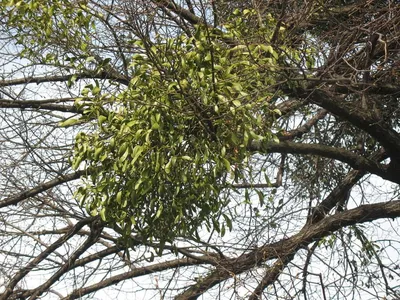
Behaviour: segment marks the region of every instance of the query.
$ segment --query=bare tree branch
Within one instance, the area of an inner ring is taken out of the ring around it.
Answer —
[[[272,244],[261,247],[247,254],[237,258],[221,261],[221,266],[216,269],[199,283],[190,287],[184,292],[175,298],[178,299],[196,299],[211,287],[229,278],[234,274],[239,274],[248,270],[250,266],[255,266],[272,259],[278,259],[285,257],[283,265],[279,265],[278,270],[286,265],[285,264],[297,250],[305,247],[311,243],[341,228],[355,224],[359,224],[369,222],[383,218],[393,218],[400,217],[400,200],[396,201],[364,205],[357,208],[342,212],[326,218],[317,224],[307,225],[302,228],[299,233],[291,237]],[[263,289],[267,286],[263,285]]]
[[[62,300],[68,300],[77,299],[83,296],[94,292],[104,288],[118,283],[125,280],[153,273],[175,268],[202,264],[204,260],[198,259],[183,258],[185,259],[178,259],[172,260],[165,262],[147,266],[147,267],[138,268],[132,271],[117,275],[90,286],[76,290],[68,296],[63,298]]]
[[[74,106],[62,105],[56,104],[54,103],[65,102],[67,99],[54,99],[52,104],[49,100],[43,101],[30,101],[12,100],[0,99],[0,108],[9,108],[32,109],[38,109],[43,110],[56,111],[72,113],[83,113],[83,110],[79,109]],[[73,101],[74,99],[69,98],[68,101],[72,100]]]
[[[24,191],[14,196],[4,199],[0,201],[0,208],[2,208],[11,205],[15,205],[24,200],[59,185],[70,181],[75,180],[88,173],[84,171],[78,171],[76,172],[65,175],[60,176],[56,178],[45,183],[43,183],[29,190]]]
[[[250,147],[251,152],[252,151],[263,153],[279,153],[317,155],[324,157],[336,159],[346,163],[355,169],[364,170],[382,177],[397,183],[400,183],[400,178],[387,171],[385,167],[373,161],[367,159],[350,151],[343,149],[324,145],[310,144],[297,143],[286,141],[278,143],[261,141],[253,141]]]
[[[129,84],[130,79],[123,76],[119,76],[115,77],[114,74],[110,74],[104,71],[100,73],[90,73],[90,72],[78,74],[66,75],[42,76],[13,79],[0,81],[0,87],[6,87],[19,85],[34,84],[38,84],[52,82],[68,82],[73,76],[76,80],[83,79],[106,79],[115,81],[125,85]]]
[[[3,294],[0,295],[0,300],[7,300],[12,293],[16,285],[36,266],[41,262],[48,256],[67,241],[72,237],[84,226],[91,223],[94,218],[88,218],[81,220],[71,228],[69,232],[60,238],[29,263],[28,265],[20,270],[15,274],[7,285]]]

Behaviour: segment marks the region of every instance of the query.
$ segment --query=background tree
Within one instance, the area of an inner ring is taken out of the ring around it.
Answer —
[[[1,1],[1,61],[3,72],[1,82],[1,211],[1,299],[61,299],[127,297],[192,299],[237,298],[297,298],[301,299],[398,298],[399,266],[397,223],[400,212],[399,187],[400,180],[399,91],[399,35],[400,7],[397,1],[126,1],[34,1]]]

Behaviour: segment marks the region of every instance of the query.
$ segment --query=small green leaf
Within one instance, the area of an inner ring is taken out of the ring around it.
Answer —
[[[140,156],[141,155],[145,148],[146,147],[138,145],[134,147],[133,151],[131,157],[132,155],[132,159],[131,164],[133,165],[137,160]]]
[[[116,202],[120,204],[121,202],[122,195],[122,191],[118,191],[117,195],[116,196]]]
[[[237,107],[241,106],[241,102],[238,100],[233,100],[232,103]]]
[[[80,123],[81,121],[78,119],[69,119],[64,121],[63,121],[59,123],[59,126],[64,127],[72,126]]]
[[[232,220],[225,214],[223,214],[223,216],[227,225],[228,228],[231,232],[232,230]]]
[[[101,90],[100,87],[96,86],[92,89],[92,94],[94,95],[98,95],[99,94]]]
[[[263,206],[264,204],[264,195],[260,190],[256,190],[257,195],[258,194],[260,206]]]
[[[281,112],[279,109],[274,109],[273,112],[274,113],[278,115],[279,116],[281,116],[282,113]]]
[[[103,151],[103,147],[102,146],[95,148],[94,157],[94,159],[95,159],[97,160],[102,152]]]
[[[154,218],[154,220],[158,219],[160,217],[163,210],[163,206],[161,203],[158,209]]]
[[[231,166],[229,161],[227,159],[223,158],[222,157],[222,161],[226,169],[226,171],[230,172],[229,171],[231,170]]]
[[[226,153],[226,148],[224,145],[221,149],[221,156],[224,157],[225,157]]]
[[[73,161],[72,168],[75,170],[77,170],[79,167],[83,159],[83,157],[81,156],[75,156]]]
[[[99,214],[101,218],[103,221],[107,221],[106,216],[106,208],[104,207],[100,210]]]
[[[225,231],[225,227],[223,224],[221,227],[221,232],[220,233],[221,237],[224,237],[226,232],[225,233],[226,229]]]
[[[100,115],[98,118],[98,122],[100,126],[107,120],[107,117],[103,115]]]

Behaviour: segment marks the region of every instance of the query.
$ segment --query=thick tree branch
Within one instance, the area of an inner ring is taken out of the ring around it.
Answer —
[[[307,222],[311,224],[314,224],[322,220],[329,211],[333,208],[344,198],[348,196],[352,188],[366,173],[365,171],[355,170],[351,170],[347,175],[333,191],[320,203],[312,209]]]
[[[228,259],[221,261],[221,265],[199,283],[190,287],[184,292],[175,298],[180,300],[187,299],[196,299],[203,293],[217,284],[230,278],[231,276],[242,273],[271,259],[288,259],[300,249],[306,247],[311,243],[321,238],[328,236],[337,230],[351,225],[365,223],[384,218],[396,218],[400,217],[400,200],[395,201],[364,205],[357,208],[346,211],[330,216],[315,224],[309,225],[305,225],[300,232],[289,238],[270,244],[260,247],[247,254],[234,259]]]
[[[0,208],[2,208],[11,205],[15,205],[22,201],[26,199],[34,196],[49,189],[64,183],[75,180],[88,173],[85,171],[78,171],[76,172],[61,176],[47,182],[41,184],[29,190],[24,191],[16,195],[7,198],[0,201]]]
[[[280,116],[284,116],[308,104],[308,102],[306,101],[302,101],[295,99],[290,99],[292,100],[287,100],[271,107],[271,110],[276,109],[278,109],[279,110],[281,114]]]
[[[197,16],[188,10],[187,10],[170,0],[152,0],[153,4],[154,3],[158,6],[163,7],[168,9],[177,15],[178,15],[193,25],[200,24],[204,24],[204,20],[201,18]]]
[[[292,140],[295,138],[300,137],[304,134],[310,131],[310,130],[318,121],[322,119],[327,115],[328,111],[324,109],[322,109],[317,112],[315,116],[309,120],[303,125],[297,128],[279,136],[280,141]]]
[[[99,73],[92,73],[88,72],[84,73],[68,75],[42,76],[35,77],[17,78],[19,79],[1,80],[0,83],[0,87],[12,86],[29,84],[36,83],[36,84],[52,82],[68,82],[74,76],[76,80],[83,79],[106,79],[115,81],[125,85],[129,84],[130,79],[124,76],[114,76],[104,71]]]
[[[91,262],[96,261],[105,257],[109,255],[117,253],[121,251],[121,247],[116,246],[112,246],[96,253],[85,257],[75,261],[71,269],[86,265],[87,264]]]
[[[342,200],[346,197],[348,197],[352,188],[362,177],[366,175],[366,171],[356,170],[351,170],[346,176],[333,190],[323,201],[313,208],[309,217],[306,223],[314,224],[322,220],[329,211],[337,205]],[[372,155],[370,159],[377,162],[381,161],[386,158],[386,153],[383,151],[379,151],[373,155]]]
[[[41,262],[45,259],[53,252],[71,238],[82,228],[86,225],[93,221],[93,217],[87,218],[80,221],[72,227],[68,233],[61,237],[46,249],[34,259],[26,266],[18,271],[12,278],[6,287],[4,293],[0,295],[0,300],[7,300],[12,293],[17,284],[34,268]]]
[[[74,113],[81,113],[84,111],[79,109],[74,106],[66,105],[54,104],[60,102],[67,102],[62,100],[54,99],[52,103],[47,100],[45,101],[24,101],[16,100],[0,99],[0,108],[8,108],[31,109],[40,109],[45,110],[65,112]],[[68,100],[72,101],[75,99],[69,98]]]
[[[347,102],[336,97],[326,91],[315,89],[310,93],[309,97],[311,101],[344,119],[352,124],[368,133],[383,146],[391,158],[396,160],[400,160],[400,134],[398,133],[382,120],[376,118],[372,107],[370,111],[361,110],[359,103],[355,103]]]
[[[68,261],[43,284],[36,288],[30,296],[29,294],[30,300],[35,300],[54,284],[57,281],[61,278],[61,276],[73,268],[74,268],[74,264],[78,257],[82,254],[97,241],[103,229],[103,225],[101,219],[98,217],[91,221],[90,226],[91,230],[89,235],[85,242],[69,257]]]
[[[388,84],[389,83],[374,85],[366,85],[365,83],[361,83],[357,85],[354,84],[351,79],[347,79],[348,83],[344,82],[342,84],[334,86],[332,89],[336,92],[343,94],[348,94],[356,92],[365,92],[370,95],[400,95],[400,85]],[[332,81],[337,83],[337,79],[332,79]],[[325,82],[325,80],[320,80],[320,82]]]
[[[260,141],[253,141],[249,148],[250,151],[265,153],[280,153],[295,154],[316,155],[334,159],[346,163],[356,170],[364,170],[382,177],[383,178],[392,181],[396,183],[400,183],[400,178],[387,171],[385,167],[373,161],[342,148],[338,148],[317,144],[312,144],[298,143],[286,141],[280,143]]]
[[[295,254],[291,254],[284,257],[280,257],[276,262],[274,262],[273,266],[269,268],[266,270],[266,274],[258,285],[248,299],[249,300],[255,300],[262,299],[262,294],[263,290],[273,283],[279,276],[283,270],[287,265],[293,258]]]
[[[203,260],[197,259],[186,258],[184,259],[177,259],[152,265],[145,267],[137,268],[132,271],[117,275],[101,281],[97,283],[74,291],[68,296],[63,298],[62,300],[69,300],[81,298],[83,296],[94,292],[109,286],[117,284],[122,281],[129,279],[163,271],[180,267],[189,266],[199,265],[203,263]]]

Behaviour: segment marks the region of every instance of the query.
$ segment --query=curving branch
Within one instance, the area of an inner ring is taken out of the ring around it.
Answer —
[[[278,138],[282,141],[288,140],[292,140],[295,138],[299,138],[304,134],[309,132],[312,127],[313,126],[320,120],[324,118],[328,113],[328,111],[324,109],[322,109],[317,112],[315,116],[309,120],[303,125],[295,129],[288,132],[284,132],[286,133]]]
[[[263,290],[273,283],[279,276],[283,270],[294,257],[294,253],[281,257],[275,262],[274,262],[273,266],[269,268],[266,270],[266,274],[258,285],[248,299],[251,300],[255,300],[262,299],[262,294]]]
[[[366,175],[366,171],[356,170],[352,170],[342,180],[330,193],[323,201],[313,208],[308,218],[307,223],[314,224],[322,220],[325,216],[332,209],[336,206],[343,205],[349,196],[352,188],[362,177]],[[370,157],[370,159],[377,162],[381,161],[387,157],[385,151],[378,151]]]
[[[113,276],[105,280],[103,280],[97,283],[74,291],[69,295],[61,299],[64,300],[69,300],[81,298],[83,296],[92,293],[109,286],[117,284],[125,280],[146,275],[171,269],[187,266],[191,266],[203,264],[203,260],[201,258],[197,259],[187,258],[183,258],[181,259],[177,259],[164,262],[148,266],[135,269],[129,272]]]
[[[392,181],[396,183],[400,183],[400,179],[398,175],[388,172],[387,168],[376,162],[342,148],[337,148],[329,146],[318,144],[294,143],[296,142],[285,141],[278,143],[266,141],[253,141],[248,149],[251,151],[263,153],[280,153],[295,154],[316,155],[337,160],[346,163],[356,170],[364,170],[382,177],[383,178]]]
[[[0,201],[0,208],[2,208],[11,205],[17,205],[21,201],[34,196],[47,190],[64,183],[78,179],[83,175],[87,174],[87,171],[79,171],[65,175],[60,176],[54,179],[47,182],[41,184],[29,190],[24,191],[16,195],[7,198]]]
[[[7,285],[3,294],[0,294],[0,300],[7,300],[12,293],[17,284],[35,267],[45,259],[52,253],[61,246],[67,241],[71,238],[82,228],[86,225],[91,223],[96,217],[91,217],[81,220],[70,229],[70,231],[60,238],[47,248],[26,266],[18,271],[12,278]]]
[[[176,297],[177,300],[190,299],[196,299],[209,289],[221,282],[228,279],[232,276],[248,271],[252,268],[272,259],[276,259],[280,260],[284,263],[271,269],[271,275],[266,274],[266,278],[274,278],[274,273],[285,265],[298,250],[305,248],[310,244],[319,239],[328,236],[339,229],[347,226],[369,222],[380,219],[387,218],[396,218],[400,217],[400,200],[395,201],[364,205],[357,208],[342,212],[326,218],[320,222],[315,224],[306,225],[296,234],[289,238],[257,248],[249,253],[235,258],[222,260],[220,264],[211,274],[204,278],[198,283],[189,287],[182,293]],[[268,280],[262,286],[263,289],[267,286]]]
[[[309,97],[312,102],[320,106],[346,120],[357,127],[368,133],[385,148],[390,157],[397,161],[400,161],[400,134],[394,130],[391,126],[385,123],[385,121],[377,117],[372,107],[370,111],[360,108],[359,103],[355,103],[347,102],[337,97],[336,97],[327,91],[316,89],[310,93]]]
[[[81,255],[98,240],[103,229],[103,225],[101,219],[98,217],[92,220],[90,224],[90,229],[91,227],[90,233],[88,237],[84,243],[70,256],[67,262],[44,283],[34,290],[32,294],[28,296],[30,300],[35,300],[39,297],[57,281],[61,278],[61,276],[70,270],[74,267],[74,263],[80,255]]]
[[[151,1],[157,5],[157,6],[165,8],[178,15],[193,25],[200,24],[204,24],[204,20],[201,18],[197,16],[189,10],[187,10],[170,0],[153,0]]]

